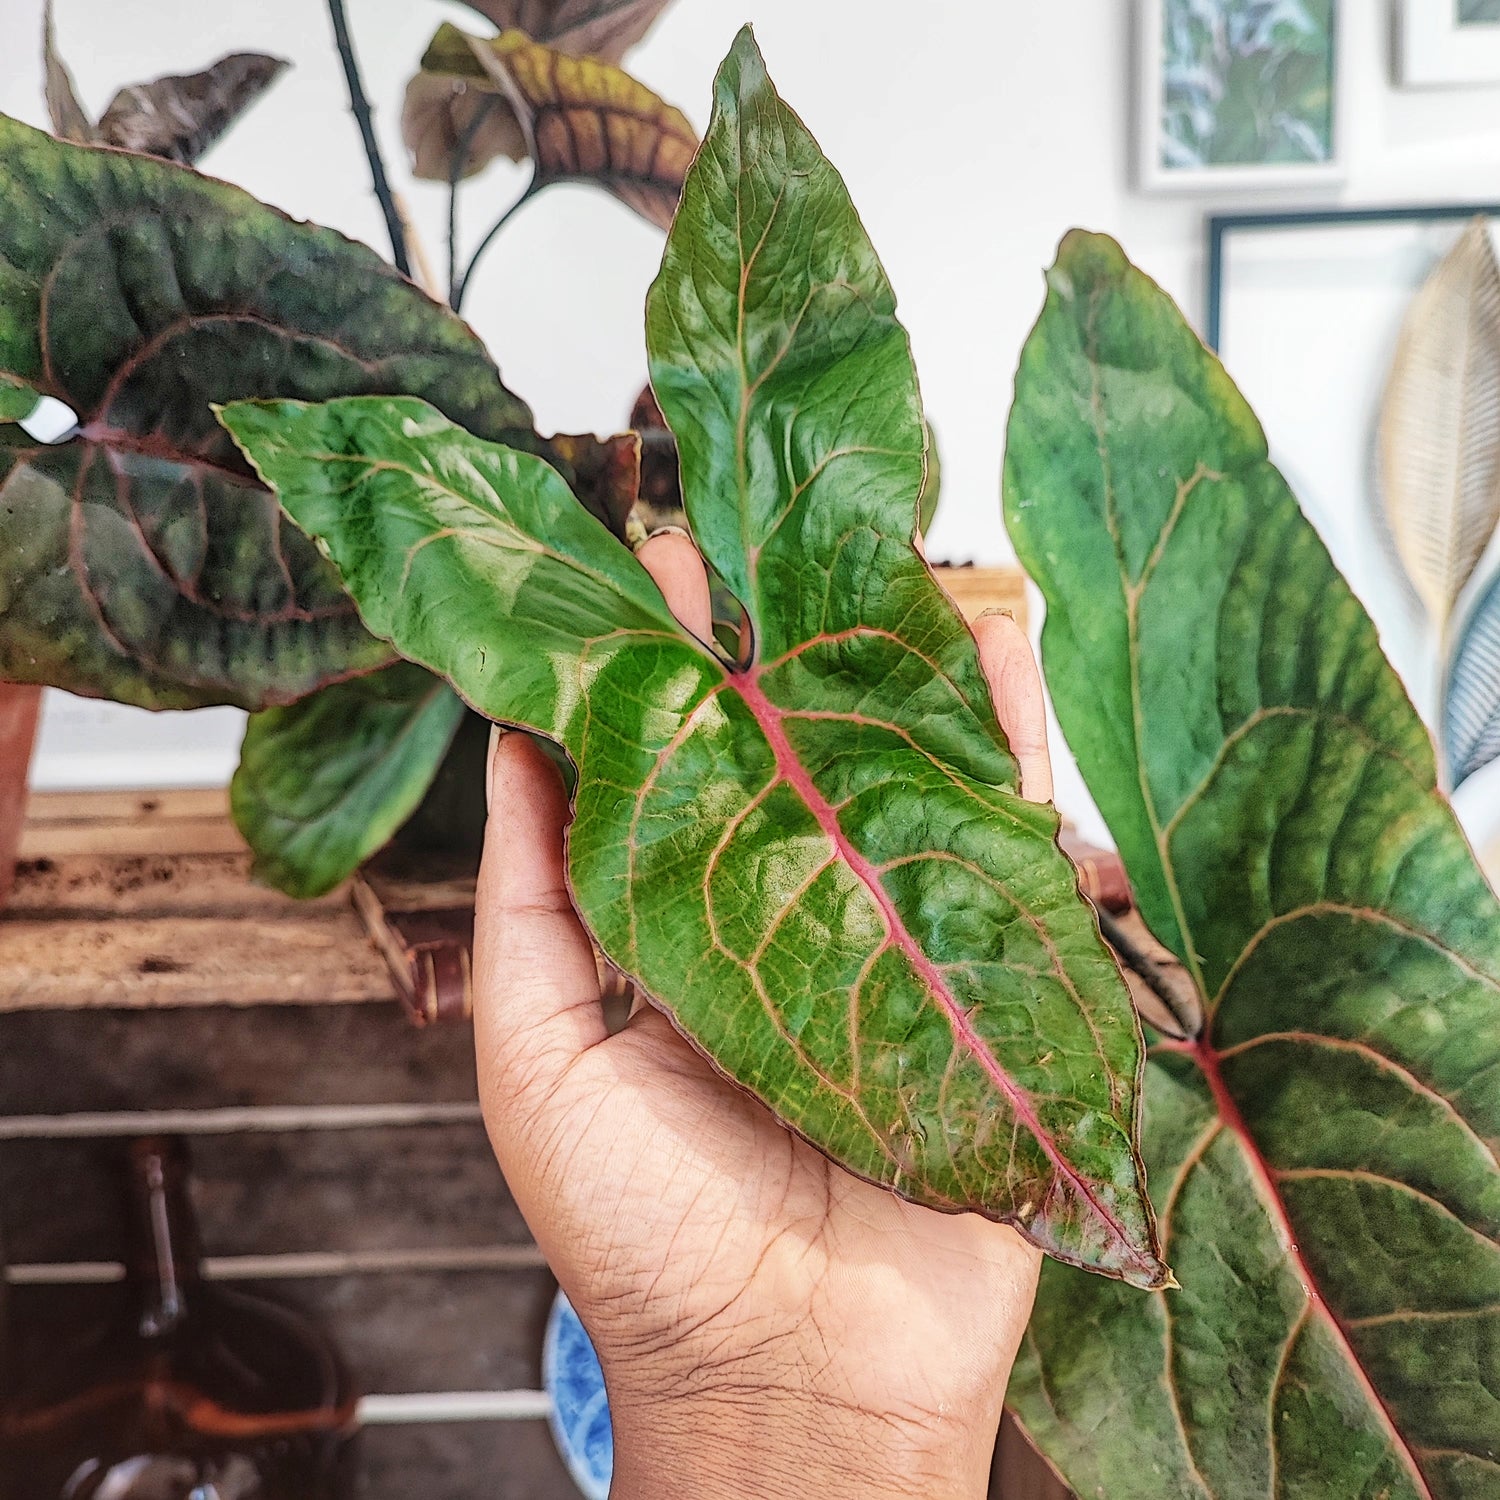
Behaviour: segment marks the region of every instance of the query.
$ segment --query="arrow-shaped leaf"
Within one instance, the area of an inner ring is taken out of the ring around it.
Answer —
[[[251,716],[231,793],[233,817],[255,852],[254,875],[298,897],[314,897],[332,889],[366,858],[381,849],[419,805],[465,713],[462,703],[442,681],[406,662],[326,689],[297,703]]]
[[[914,369],[889,286],[838,176],[773,89],[747,32],[718,76],[714,125],[689,181],[647,317],[653,377],[681,446],[688,513],[700,544],[749,611],[754,655],[734,666],[683,632],[645,572],[535,459],[477,441],[413,400],[259,404],[228,409],[223,419],[295,517],[332,555],[372,629],[451,681],[483,713],[554,737],[579,768],[568,864],[575,900],[608,957],[642,984],[718,1067],[847,1168],[924,1203],[1007,1219],[1052,1254],[1149,1287],[1164,1280],[1133,1144],[1140,1042],[1126,992],[1056,840],[1056,812],[1023,801],[970,635],[912,545],[925,446]]]
[[[57,685],[158,708],[229,702],[251,708],[296,699],[322,684],[385,664],[390,648],[367,635],[329,566],[291,526],[215,421],[209,403],[253,396],[321,397],[366,392],[410,392],[428,397],[479,434],[532,446],[529,413],[505,388],[474,334],[367,250],[325,229],[295,223],[237,190],[171,164],[125,153],[68,145],[0,116],[0,374],[64,402],[80,417],[81,436],[57,448],[42,447],[9,426],[0,435],[0,678]]]
[[[1273,466],[1253,413],[1168,299],[1103,238],[1074,233],[1063,243],[1041,319],[1022,357],[1006,462],[1006,511],[1016,547],[1047,599],[1044,662],[1062,727],[1122,852],[1145,917],[1195,976],[1207,1014],[1199,1036],[1155,1044],[1145,1086],[1148,1160],[1180,1292],[1138,1299],[1050,1266],[1011,1396],[1034,1435],[1079,1493],[1125,1500],[1254,1496],[1466,1500],[1498,1493],[1500,1434],[1500,912],[1436,783],[1431,745],[1365,615]]]
[[[1445,745],[1455,788],[1500,756],[1500,574],[1496,575],[1474,608],[1452,661],[1445,699]]]
[[[503,93],[521,124],[535,168],[535,188],[566,181],[595,182],[662,229],[670,228],[685,175],[697,146],[696,136],[684,115],[620,69],[594,58],[573,58],[512,30],[491,41],[470,38],[475,56]]]
[[[1500,273],[1487,221],[1479,219],[1472,224],[1418,292],[1407,315],[1385,393],[1379,429],[1382,486],[1387,516],[1405,568],[1434,621],[1445,630],[1452,610],[1500,521]]]

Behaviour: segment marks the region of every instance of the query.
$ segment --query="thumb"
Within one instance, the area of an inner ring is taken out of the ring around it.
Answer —
[[[607,1036],[593,947],[574,911],[565,875],[564,835],[569,813],[566,795],[555,767],[525,734],[501,735],[491,759],[491,806],[476,897],[474,957],[476,1051],[482,1104],[503,1169],[510,1172],[527,1133],[524,1128],[553,1098],[572,1060]]]

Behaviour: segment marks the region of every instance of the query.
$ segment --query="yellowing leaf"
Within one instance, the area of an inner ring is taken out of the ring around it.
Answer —
[[[1486,221],[1477,218],[1416,296],[1404,324],[1380,417],[1379,448],[1385,508],[1401,558],[1423,603],[1440,629],[1446,629],[1454,606],[1500,520],[1500,274]]]
[[[620,69],[593,58],[574,58],[511,30],[492,42],[469,39],[475,56],[503,91],[521,123],[536,167],[536,186],[570,180],[596,182],[657,226],[669,229],[687,170],[697,148],[697,137],[684,115]]]

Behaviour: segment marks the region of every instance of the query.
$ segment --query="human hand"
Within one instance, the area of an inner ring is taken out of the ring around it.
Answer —
[[[844,1172],[712,1070],[656,1009],[641,1007],[615,1036],[607,1033],[592,945],[572,906],[564,875],[565,795],[555,768],[524,734],[501,737],[491,763],[491,810],[477,900],[475,1021],[481,1099],[492,1142],[517,1203],[594,1341],[606,1376],[616,1447],[613,1500],[686,1500],[690,1497],[971,1500],[983,1497],[1008,1374],[1034,1298],[1040,1255],[1006,1225],[919,1208]],[[1040,683],[1027,638],[1008,617],[990,616],[974,628],[1000,719],[1020,764],[1025,796],[1049,801],[1052,788]],[[683,534],[654,536],[639,553],[679,620],[702,639],[710,635],[709,594],[702,562]]]

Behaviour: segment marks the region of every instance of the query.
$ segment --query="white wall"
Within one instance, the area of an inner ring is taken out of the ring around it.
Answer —
[[[713,70],[743,20],[753,20],[775,80],[843,171],[897,288],[944,453],[945,505],[930,546],[937,558],[995,560],[1010,556],[997,508],[1002,434],[1016,355],[1041,302],[1041,272],[1062,232],[1075,223],[1111,232],[1197,316],[1201,305],[1200,244],[1204,211],[1236,200],[1144,196],[1132,190],[1132,0],[678,0],[631,62],[635,72],[703,125]],[[255,48],[288,56],[297,66],[208,160],[208,168],[292,212],[384,244],[320,0],[252,0],[238,6],[206,6],[202,0],[56,0],[60,40],[88,105],[101,110],[116,83],[202,65],[226,49]],[[527,206],[491,257],[468,310],[512,386],[534,405],[542,430],[609,430],[622,423],[643,374],[641,304],[659,255],[659,234],[598,193],[563,187]],[[1500,196],[1500,88],[1411,93],[1390,84],[1389,14],[1385,0],[1345,0],[1353,133],[1347,189],[1237,199],[1245,207],[1329,201],[1380,202]],[[399,102],[404,82],[438,20],[476,18],[446,0],[347,0],[388,159],[400,167]],[[8,45],[0,59],[0,109],[40,124],[40,0],[0,0]],[[465,218],[476,234],[521,188],[524,171],[500,163],[470,188]],[[445,192],[418,184],[407,189],[412,208],[435,255],[440,248]]]

